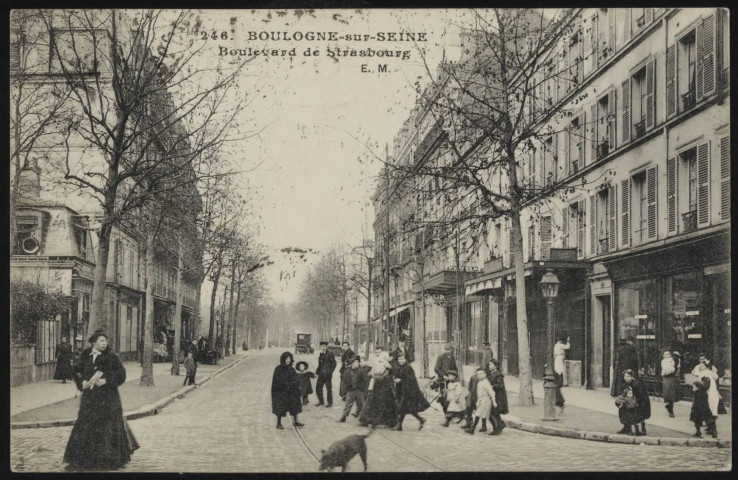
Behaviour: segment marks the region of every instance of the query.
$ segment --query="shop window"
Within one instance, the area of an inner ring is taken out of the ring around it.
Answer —
[[[712,329],[704,308],[702,300],[702,272],[694,271],[664,278],[664,323],[662,327],[663,337],[661,341],[662,348],[674,350],[681,352],[683,362],[682,373],[689,373],[698,364],[698,353],[705,351],[710,351],[712,344]]]
[[[639,376],[656,376],[660,362],[659,347],[657,335],[657,311],[656,307],[657,295],[657,280],[650,279],[639,281],[622,283],[617,290],[618,301],[617,306],[616,330],[618,339],[632,339],[635,343],[639,361]]]

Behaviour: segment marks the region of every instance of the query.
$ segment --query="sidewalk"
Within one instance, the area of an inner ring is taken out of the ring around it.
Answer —
[[[70,381],[66,384],[51,380],[11,388],[11,423],[32,422],[43,422],[72,419],[76,418],[80,398],[77,394],[75,383]],[[180,376],[170,375],[171,362],[153,364],[155,387],[138,387],[142,368],[138,362],[124,362],[127,375],[126,383],[119,388],[122,403],[126,413],[134,411],[163,399],[182,389],[185,376],[183,366],[180,364]],[[245,357],[247,352],[239,351],[232,355],[220,360],[218,365],[198,365],[196,380],[199,383],[226,366]]]
[[[562,393],[566,401],[566,407],[562,415],[557,408],[558,421],[545,423],[541,420],[543,405],[543,380],[533,380],[533,391],[535,406],[529,407],[518,407],[519,380],[516,376],[505,375],[506,390],[509,394],[510,419],[539,424],[554,428],[569,428],[580,431],[600,432],[613,434],[621,428],[613,398],[609,395],[609,391],[603,389],[589,390],[582,387],[563,387]],[[689,420],[692,403],[688,401],[681,401],[674,405],[675,418],[670,418],[660,398],[651,397],[651,417],[647,422],[648,437],[657,436],[684,438],[691,436],[694,432],[694,426]],[[717,422],[718,440],[732,440],[732,415],[719,415]],[[476,366],[464,365],[465,380],[469,378],[476,371]],[[704,433],[702,438],[711,438]]]

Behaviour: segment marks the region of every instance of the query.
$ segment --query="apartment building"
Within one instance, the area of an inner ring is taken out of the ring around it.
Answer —
[[[537,154],[525,165],[528,183],[544,183],[549,177],[573,187],[567,193],[530,208],[524,215],[528,308],[534,376],[542,377],[545,349],[537,360],[536,352],[545,347],[545,304],[539,294],[540,275],[551,268],[563,283],[555,305],[556,333],[571,336],[572,347],[568,354],[568,384],[597,388],[609,386],[614,374],[614,353],[620,341],[632,338],[639,354],[639,376],[653,393],[658,393],[661,352],[678,350],[683,356],[682,380],[685,394],[689,394],[690,373],[700,352],[707,352],[721,371],[720,389],[730,389],[730,178],[729,39],[728,12],[720,9],[639,9],[584,9],[577,18],[579,28],[558,43],[561,77],[549,88],[543,88],[538,99],[573,113],[550,121],[552,135],[541,139]],[[515,374],[517,346],[511,271],[505,268],[506,225],[495,226],[495,243],[502,248],[502,260],[485,266],[485,275],[465,284],[470,294],[477,292],[502,312],[497,320],[498,347],[508,372]]]
[[[73,171],[98,171],[105,162],[100,152],[79,138],[70,138],[68,149],[53,141],[37,142],[30,154],[34,167],[20,172],[19,195],[13,212],[17,227],[12,241],[10,265],[11,281],[30,281],[60,291],[70,300],[69,313],[54,319],[40,319],[36,345],[13,346],[13,385],[50,378],[55,368],[56,346],[64,334],[76,350],[86,348],[96,259],[98,254],[98,236],[101,208],[88,192],[67,182],[58,166],[67,154]],[[142,239],[137,214],[116,223],[112,230],[108,260],[105,298],[106,312],[113,347],[124,360],[136,359],[139,354],[143,320],[146,311],[145,292],[146,275],[142,255]],[[91,75],[96,75],[102,88],[110,88],[110,76],[104,71],[106,62],[97,62],[95,53],[107,48],[95,42],[105,42],[104,28],[110,28],[109,24],[100,24],[104,31],[88,32],[65,25],[63,21],[51,24],[61,27],[48,29],[48,25],[38,19],[23,24],[28,30],[12,38],[34,38],[33,42],[11,44],[11,89],[23,87],[38,97],[53,94],[55,85],[66,83],[66,77],[60,73],[60,59],[52,42],[67,38],[58,49],[63,56],[70,35],[74,35],[78,49],[75,55],[88,64]],[[155,303],[155,332],[173,331],[175,319],[177,255],[162,242],[156,257],[156,277],[152,279]],[[193,337],[196,294],[201,285],[195,274],[185,275],[182,316],[183,337]],[[202,255],[189,249],[184,262],[195,272]],[[196,232],[192,231],[182,240],[189,245],[196,245]],[[59,110],[58,117],[63,118],[64,108],[73,108],[71,101]],[[120,26],[125,24],[125,13],[117,13]],[[128,189],[133,182],[129,179],[120,189]]]

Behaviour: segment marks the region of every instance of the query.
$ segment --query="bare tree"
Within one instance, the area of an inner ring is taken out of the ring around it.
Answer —
[[[549,120],[572,117],[572,110],[558,105],[581,79],[582,65],[598,54],[598,42],[590,42],[591,50],[572,52],[567,43],[573,37],[589,36],[592,32],[574,26],[575,10],[563,10],[550,17],[526,9],[496,9],[486,11],[472,11],[473,21],[465,33],[461,58],[458,62],[442,61],[438,69],[425,66],[432,83],[425,91],[418,84],[419,108],[425,114],[425,124],[415,126],[422,131],[411,159],[405,162],[381,159],[393,177],[387,188],[405,187],[404,197],[415,197],[417,209],[401,229],[402,233],[419,232],[433,226],[432,241],[440,245],[440,251],[451,252],[457,277],[471,255],[484,246],[489,250],[490,229],[494,222],[506,219],[509,223],[511,260],[515,271],[515,281],[521,405],[533,404],[524,271],[524,248],[520,213],[527,207],[544,205],[552,198],[566,195],[572,188],[566,181],[580,166],[570,158],[560,159],[550,146],[551,139],[561,134],[582,146],[590,130],[582,120],[557,130]],[[457,280],[457,318],[462,315],[463,293]]]
[[[234,138],[238,130],[237,114],[244,108],[241,101],[231,101],[233,81],[245,62],[225,73],[216,65],[200,67],[203,44],[194,44],[193,33],[199,31],[200,21],[193,12],[65,10],[40,12],[51,40],[52,72],[70,87],[71,115],[68,119],[64,158],[59,167],[68,183],[75,186],[99,204],[102,212],[99,219],[98,246],[89,330],[107,326],[104,297],[111,231],[117,223],[144,204],[150,196],[170,190],[174,187],[170,172],[158,168],[161,162],[173,156],[183,155],[182,160],[191,165]]]

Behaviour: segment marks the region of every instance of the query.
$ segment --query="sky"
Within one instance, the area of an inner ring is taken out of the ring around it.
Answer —
[[[204,11],[201,30],[214,32],[218,40],[208,39],[202,53],[210,62],[214,58],[228,66],[250,58],[248,49],[295,50],[295,56],[257,56],[246,64],[239,77],[239,88],[251,103],[238,122],[258,133],[229,150],[230,159],[250,171],[239,176],[239,182],[250,198],[257,213],[249,219],[259,225],[259,240],[276,263],[264,271],[273,301],[294,302],[309,261],[296,270],[280,250],[285,247],[311,248],[322,252],[341,241],[351,246],[360,245],[363,237],[372,238],[373,209],[370,200],[374,179],[382,165],[372,155],[383,155],[386,143],[390,145],[415,104],[415,81],[425,86],[429,80],[426,64],[434,71],[444,52],[451,57],[458,53],[458,29],[452,24],[469,13],[436,10],[321,10],[303,14],[290,10]],[[388,50],[406,52],[409,58],[342,57],[335,61],[328,54],[340,50]],[[426,35],[426,42],[379,41],[381,32],[390,33],[411,32]],[[294,39],[307,32],[333,32],[341,39],[336,41]],[[362,41],[346,41],[345,34],[361,35]],[[319,51],[319,56],[303,56],[307,48]],[[205,284],[202,298],[209,298],[210,286]],[[427,61],[422,60],[418,48],[425,48]],[[387,73],[377,72],[380,64],[387,64]]]

